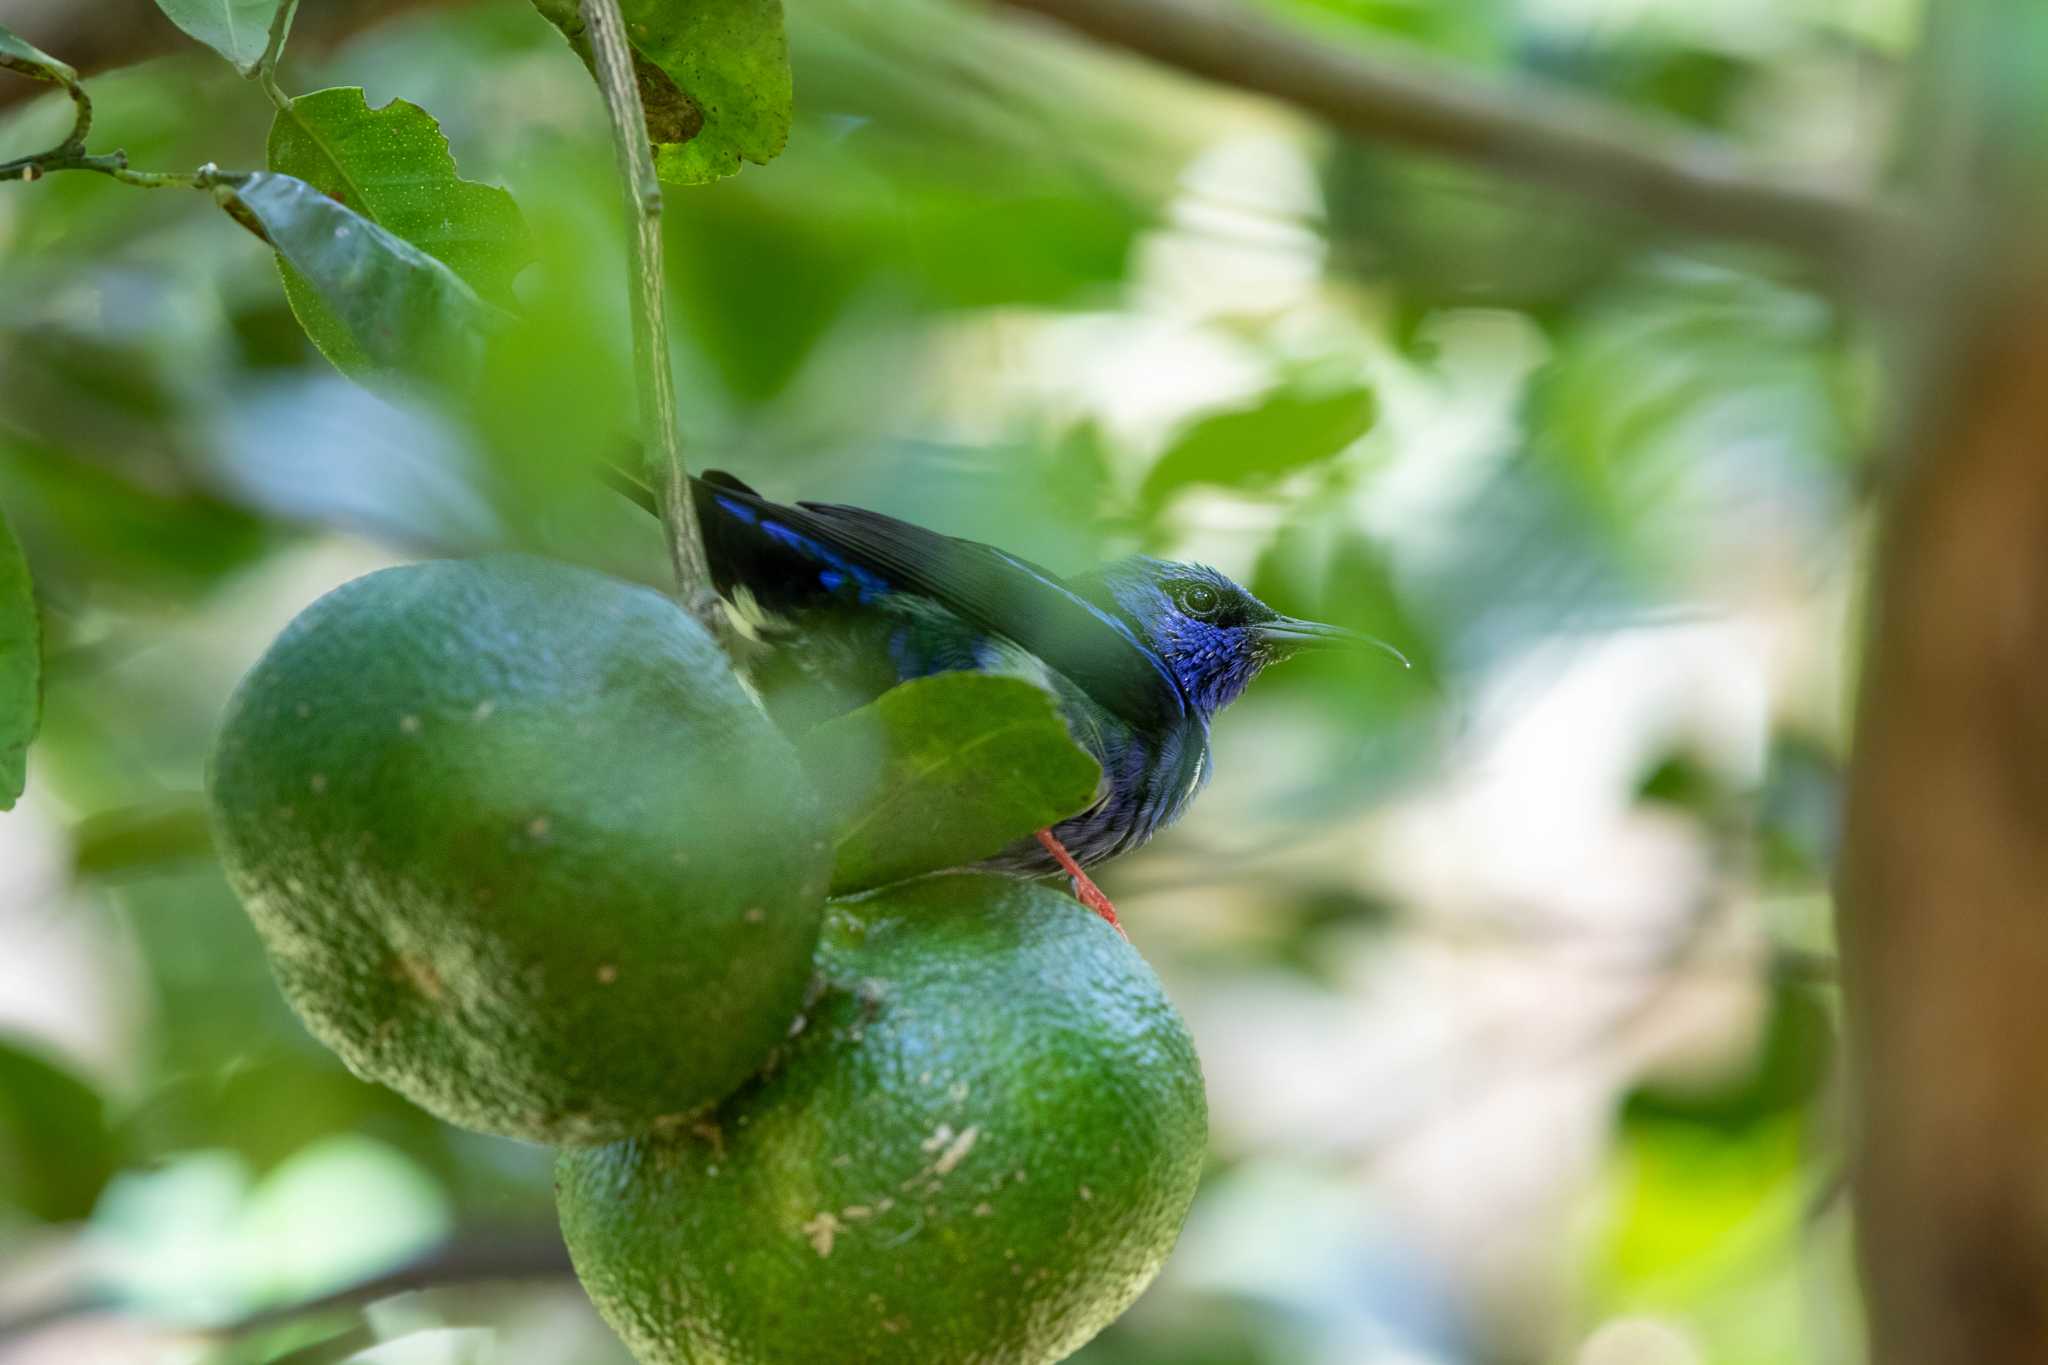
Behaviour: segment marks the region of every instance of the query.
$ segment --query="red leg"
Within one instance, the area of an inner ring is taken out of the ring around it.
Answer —
[[[1122,926],[1113,905],[1052,833],[1050,829],[1038,831],[1036,837],[1073,881],[1076,896],[1085,905],[1105,920],[1128,942],[1130,938]]]

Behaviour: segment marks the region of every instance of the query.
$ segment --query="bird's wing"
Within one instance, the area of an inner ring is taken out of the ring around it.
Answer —
[[[773,610],[851,594],[864,598],[901,590],[929,597],[978,629],[1007,637],[1043,659],[1098,702],[1133,724],[1154,728],[1174,724],[1186,715],[1186,703],[1164,662],[1138,640],[1128,626],[1077,595],[1047,570],[992,547],[940,534],[872,511],[843,505],[802,503],[792,507],[770,502],[731,476],[713,471],[692,483],[716,587],[724,596],[743,586]]]

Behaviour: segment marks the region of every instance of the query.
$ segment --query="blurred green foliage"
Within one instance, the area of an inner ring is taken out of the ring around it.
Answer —
[[[1470,907],[1373,876],[1383,808],[1418,791],[1484,720],[1608,638],[1741,611],[1833,630],[1830,594],[1859,554],[1865,453],[1889,411],[1864,325],[1793,262],[1671,233],[1462,168],[1331,137],[1219,94],[942,0],[817,0],[786,16],[796,98],[787,151],[769,165],[667,194],[670,307],[690,456],[784,496],[860,502],[1070,570],[1133,549],[1215,560],[1278,608],[1382,635],[1416,668],[1325,656],[1279,669],[1218,724],[1220,776],[1187,826],[1104,877],[1177,995],[1233,1002],[1255,986],[1334,1030]],[[617,188],[601,110],[574,52],[525,4],[491,1],[393,20],[334,50],[291,52],[280,77],[299,98],[274,131],[263,95],[203,49],[91,78],[101,134],[140,167],[283,171],[334,191],[495,313],[459,383],[352,385],[366,351],[205,195],[132,189],[81,174],[0,186],[0,502],[34,578],[47,674],[27,812],[0,823],[0,876],[47,850],[60,872],[0,888],[22,925],[72,917],[118,945],[94,961],[134,1017],[97,1056],[63,1056],[27,1032],[0,1047],[0,1267],[60,1234],[109,1251],[75,1297],[160,1322],[205,1325],[222,1361],[383,1359],[618,1362],[617,1346],[566,1298],[464,1287],[477,1245],[542,1248],[528,1274],[557,1278],[545,1153],[451,1131],[346,1071],[293,1022],[212,859],[195,801],[219,704],[270,631],[336,578],[397,558],[519,546],[658,584],[666,573],[656,526],[588,475],[596,459],[631,461],[636,428]],[[1270,1206],[1236,1242],[1280,1264],[1315,1198],[1262,1184],[1265,1164],[1350,1182],[1364,1212],[1294,1286],[1170,1270],[1146,1304],[1076,1358],[1090,1365],[1562,1359],[1607,1319],[1645,1313],[1682,1326],[1707,1361],[1818,1361],[1800,1285],[1835,1246],[1825,1123],[1835,1053],[1827,985],[1777,979],[1773,904],[1825,904],[1839,779],[1839,694],[1774,674],[1758,758],[1652,733],[1610,802],[1698,843],[1767,937],[1742,968],[1756,997],[1716,1082],[1618,1072],[1589,1090],[1603,1131],[1582,1216],[1534,1327],[1435,1242],[1404,1242],[1400,1179],[1378,1180],[1370,1107],[1275,1152],[1221,1124],[1212,1203]],[[1267,10],[1337,41],[1565,81],[1625,107],[1773,151],[1773,131],[1855,117],[1826,71],[1897,72],[1900,45],[1822,10],[1644,5],[1658,17],[1602,26],[1562,3],[1275,0]],[[443,1255],[449,1284],[400,1311],[350,1304],[264,1317],[425,1255]],[[1387,1091],[1442,1091],[1452,1127],[1503,1122],[1424,1046]],[[70,109],[59,89],[0,120],[0,160],[60,140]],[[432,242],[441,207],[459,201],[488,232]],[[356,169],[350,139],[393,136],[408,150]],[[1449,1025],[1418,1004],[1387,1027],[1434,1039]],[[0,759],[21,728],[0,704]]]
[[[35,606],[33,588],[19,545],[4,519],[0,519],[0,656],[5,662],[0,665],[0,809],[11,809],[25,782],[27,748],[40,723],[41,665],[42,644],[40,622]]]
[[[116,1146],[108,1129],[103,1099],[88,1082],[30,1049],[9,1043],[0,1045],[0,1154],[0,1194],[8,1207],[19,1209],[42,1221],[60,1222],[86,1217],[116,1168]]]

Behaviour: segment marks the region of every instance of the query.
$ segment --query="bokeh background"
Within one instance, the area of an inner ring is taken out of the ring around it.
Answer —
[[[1186,823],[1101,878],[1197,1034],[1213,1106],[1212,1166],[1178,1254],[1135,1310],[1075,1359],[1087,1365],[1801,1365],[1861,1358],[1844,1207],[1829,879],[1875,462],[1899,397],[1901,349],[1829,262],[1707,237],[1457,164],[1344,138],[1280,104],[1196,82],[1015,15],[943,0],[789,0],[799,124],[782,159],[667,200],[676,359],[693,464],[731,469],[775,496],[855,501],[1073,569],[1134,549],[1214,563],[1281,608],[1379,633],[1417,663],[1315,658],[1275,670],[1216,725],[1217,779]],[[287,58],[288,90],[355,83],[438,116],[466,175],[511,188],[542,246],[520,289],[550,344],[503,358],[488,400],[464,411],[345,382],[302,339],[268,253],[200,198],[71,175],[0,187],[0,502],[27,549],[49,626],[47,713],[24,804],[0,820],[0,1361],[620,1365],[626,1358],[584,1303],[554,1235],[546,1152],[454,1131],[349,1074],[290,1017],[208,849],[200,796],[205,751],[228,690],[280,626],[321,591],[381,564],[515,544],[660,584],[667,572],[656,524],[588,476],[634,429],[616,187],[600,106],[578,61],[525,3],[408,6]],[[1909,149],[1924,8],[1914,0],[1262,0],[1265,14],[1332,44],[1560,83],[1672,127],[1713,131],[1790,176],[1882,185]],[[92,79],[102,137],[148,167],[260,165],[268,105],[208,52],[195,48]],[[43,145],[68,111],[9,87],[0,157]],[[0,20],[59,55],[62,6],[0,0]]]

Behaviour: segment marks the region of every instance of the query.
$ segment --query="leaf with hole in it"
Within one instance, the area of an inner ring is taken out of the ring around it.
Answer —
[[[764,164],[784,150],[791,122],[792,88],[781,0],[622,0],[621,9],[635,56],[635,66],[660,180],[678,184],[698,184],[738,173],[743,160]],[[586,65],[593,65],[590,41],[576,0],[534,0],[537,10],[560,29]]]
[[[71,87],[77,84],[77,73],[72,67],[50,56],[0,25],[0,69],[9,70],[30,78]]]
[[[281,174],[257,173],[216,187],[216,197],[228,213],[273,247],[325,310],[323,317],[362,369],[414,377],[459,380],[476,371],[484,329],[496,325],[496,312],[446,264],[297,179]]]
[[[184,33],[216,51],[246,76],[254,72],[268,45],[269,31],[283,0],[157,0],[158,8]]]
[[[303,181],[339,204],[446,266],[481,298],[493,304],[510,304],[512,279],[533,255],[524,217],[507,191],[461,178],[440,125],[421,107],[399,99],[372,110],[359,87],[338,87],[299,96],[277,114],[268,140],[268,169]],[[296,316],[320,349],[344,372],[356,376],[373,365],[318,291],[288,263],[283,268],[286,291]]]
[[[1289,389],[1278,390],[1250,407],[1216,413],[1200,419],[1180,433],[1148,474],[1140,496],[1146,505],[1156,509],[1179,490],[1199,483],[1243,488],[1258,487],[1336,455],[1369,431],[1375,419],[1376,405],[1373,391],[1359,387],[1316,396]]]
[[[1022,679],[974,673],[945,673],[896,686],[868,706],[818,727],[798,744],[801,757],[830,814],[837,848],[831,890],[835,895],[863,890],[920,874],[973,863],[1087,808],[1095,800],[1102,773],[1097,761],[1076,744],[1048,691]]]
[[[4,517],[0,517],[0,810],[10,810],[24,789],[27,749],[39,725],[41,708],[41,641],[40,624],[26,562]]]

